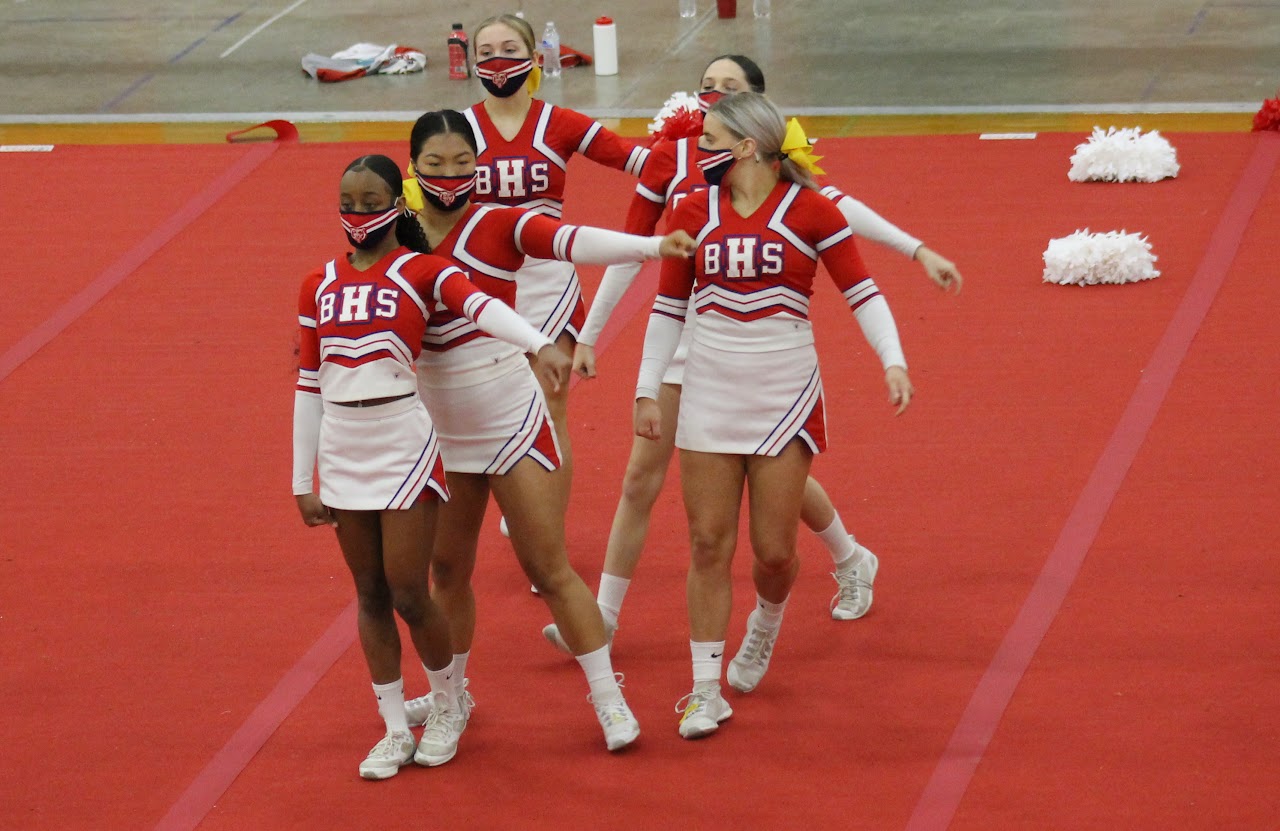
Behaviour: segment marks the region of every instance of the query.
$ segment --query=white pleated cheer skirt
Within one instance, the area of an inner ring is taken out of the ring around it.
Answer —
[[[560,464],[559,450],[554,428],[540,385],[529,364],[522,360],[514,363],[511,372],[472,386],[440,388],[419,387],[438,431],[445,469],[451,472],[466,473],[505,474],[519,461],[528,455],[548,470],[556,470]]]
[[[566,331],[576,339],[585,320],[586,312],[582,297],[580,281],[572,263],[528,257],[516,274],[517,291],[516,310],[525,320],[554,341]]]
[[[772,352],[727,352],[695,341],[690,348],[684,375],[675,444],[680,449],[714,453],[777,456],[794,437],[802,439],[816,455],[826,449],[825,415],[821,379],[813,345]]]
[[[423,402],[416,395],[372,407],[348,407],[326,403],[321,425],[318,460],[321,499],[327,507],[349,510],[381,510],[410,508],[429,488],[442,500],[448,500],[448,495],[436,432]]]

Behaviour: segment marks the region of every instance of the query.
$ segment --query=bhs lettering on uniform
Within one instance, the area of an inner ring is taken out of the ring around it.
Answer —
[[[742,236],[726,236],[722,242],[710,242],[703,245],[702,252],[702,271],[705,276],[722,276],[727,280],[754,280],[783,273],[784,244],[780,242],[762,243],[761,237],[754,235]]]
[[[686,192],[677,193],[672,196],[669,203],[670,210],[673,211],[679,206],[680,202],[688,196],[703,190],[707,190],[709,186],[702,184],[691,188]]]
[[[397,312],[400,291],[387,287],[379,289],[375,295],[373,291],[375,284],[360,284],[356,285],[344,285],[338,292],[327,292],[321,295],[318,310],[318,324],[322,325],[332,321],[337,311],[336,325],[352,325],[368,323],[375,318],[395,319]]]
[[[529,157],[502,157],[494,159],[491,165],[477,165],[476,195],[488,195],[495,194],[497,199],[523,199],[533,194],[546,192],[550,187],[549,170],[549,163],[544,161],[530,163]]]

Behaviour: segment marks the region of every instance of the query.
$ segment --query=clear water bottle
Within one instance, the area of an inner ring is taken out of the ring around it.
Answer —
[[[697,0],[679,0],[679,13],[681,18],[692,18],[697,16]]]
[[[771,0],[753,0],[753,16],[758,19],[769,18],[771,13]]]
[[[561,74],[560,37],[553,21],[548,21],[544,30],[539,47],[539,52],[542,58],[542,69],[545,76],[551,78],[558,78]]]

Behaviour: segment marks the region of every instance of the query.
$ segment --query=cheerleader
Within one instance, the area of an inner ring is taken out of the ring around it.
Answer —
[[[597,598],[611,635],[616,630],[623,602],[644,547],[651,511],[661,490],[674,451],[671,429],[658,441],[634,440],[627,465],[621,494],[609,534]],[[674,115],[661,131],[642,172],[624,227],[628,233],[652,234],[665,210],[674,209],[688,194],[707,187],[698,165],[697,136],[701,131],[701,115],[682,120]],[[865,615],[871,606],[879,559],[850,533],[821,485],[812,477],[807,480],[802,515],[805,525],[818,536],[832,559],[837,590],[828,607],[834,620],[855,620]],[[855,235],[880,243],[919,263],[928,278],[942,289],[960,289],[962,277],[955,265],[857,200],[830,186],[821,192],[837,204]],[[608,268],[580,334],[575,354],[575,369],[585,378],[596,377],[595,344],[614,308],[640,271],[636,264]],[[766,82],[758,64],[743,55],[723,55],[712,60],[704,70],[697,99],[702,112],[724,96],[747,90],[764,93]],[[675,424],[679,411],[681,378],[691,330],[687,329],[657,396],[666,423]],[[544,627],[544,636],[563,651],[564,645],[554,624]]]
[[[507,13],[483,21],[473,33],[477,75],[488,94],[484,100],[464,111],[478,142],[477,178],[473,201],[524,207],[558,219],[562,214],[567,161],[577,152],[600,164],[638,176],[648,151],[620,138],[588,116],[532,98],[540,83],[541,71],[535,64],[536,42],[531,26],[523,19]],[[569,358],[585,315],[578,276],[571,264],[530,255],[518,271],[517,311],[552,339]],[[566,510],[573,469],[567,417],[568,386],[555,390],[543,388],[556,430],[561,456],[561,469],[553,481],[561,500],[561,511]]]
[[[419,395],[415,365],[429,316],[449,308],[485,331],[538,355],[538,371],[556,383],[567,381],[568,363],[547,339],[510,309],[476,289],[459,269],[442,258],[416,253],[427,249],[420,227],[405,210],[397,165],[385,156],[364,156],[349,164],[341,179],[340,218],[354,250],[306,276],[299,295],[300,351],[294,415],[294,492],[302,518],[308,526],[332,525],[355,584],[358,601],[358,632],[386,732],[358,768],[362,778],[388,779],[411,760],[433,765],[449,760],[455,748],[416,742],[407,722],[401,671],[401,646],[394,615],[401,617],[447,718],[460,722],[461,707],[447,677],[452,658],[447,622],[427,592],[431,547],[439,505],[449,498],[435,429]],[[318,471],[320,491],[313,491],[313,473]]]
[[[731,602],[731,568],[743,490],[747,489],[756,605],[749,618],[746,635],[725,676],[742,693],[755,689],[768,669],[798,565],[795,543],[812,455],[826,449],[826,430],[821,381],[808,311],[818,260],[825,265],[882,362],[890,400],[900,414],[908,405],[913,392],[893,318],[885,301],[866,272],[843,214],[818,192],[810,173],[819,173],[798,123],[787,123],[764,95],[747,91],[723,98],[709,109],[703,124],[703,176],[711,188],[689,195],[674,212],[670,225],[695,235],[700,245],[692,261],[665,263],[647,334],[636,393],[635,434],[654,441],[673,428],[681,457],[682,487],[689,524],[691,563],[687,586],[694,688],[679,704],[681,736],[693,739],[713,732],[733,712],[719,688]],[[664,424],[658,397],[664,374],[677,349],[690,304],[698,319],[689,344],[678,425]]]
[[[449,620],[453,647],[455,693],[469,712],[466,671],[475,625],[475,600],[471,585],[479,533],[491,491],[506,519],[517,558],[564,633],[566,644],[582,664],[609,750],[621,749],[636,738],[639,729],[622,696],[612,668],[601,614],[585,584],[569,565],[564,538],[564,516],[552,481],[562,456],[538,380],[519,351],[478,331],[467,318],[445,309],[429,318],[419,362],[419,390],[438,427],[451,499],[441,510],[436,536],[433,595]],[[468,118],[450,109],[425,114],[415,124],[409,141],[412,178],[404,184],[431,249],[467,271],[474,284],[508,303],[516,302],[518,273],[527,258],[605,264],[640,260],[664,255],[682,257],[694,249],[694,240],[682,230],[663,237],[640,237],[584,226],[565,225],[529,209],[474,204],[469,200],[477,181],[477,141]],[[431,730],[435,707],[428,697],[409,702],[411,720],[424,719]]]

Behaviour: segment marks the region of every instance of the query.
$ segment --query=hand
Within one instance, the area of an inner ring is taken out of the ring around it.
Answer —
[[[915,253],[914,259],[920,263],[929,278],[940,288],[945,291],[954,288],[957,295],[960,291],[963,283],[963,279],[955,264],[922,244]]]
[[[905,368],[898,366],[892,366],[885,372],[885,379],[889,392],[889,402],[897,407],[895,415],[901,415],[907,408],[914,394],[914,389]]]
[[[582,378],[587,379],[595,378],[597,374],[594,347],[580,342],[576,344],[573,360],[573,371],[577,372]]]
[[[540,349],[537,354],[534,366],[535,374],[549,383],[553,392],[557,392],[568,382],[574,362],[553,344],[548,344]]]
[[[661,438],[661,411],[656,400],[649,398],[638,398],[635,403],[634,416],[635,435],[655,441]]]
[[[303,520],[308,527],[315,527],[323,525],[332,525],[336,530],[338,522],[332,510],[323,504],[318,495],[312,493],[308,494],[295,495],[296,502]]]
[[[697,243],[686,231],[678,229],[663,237],[660,247],[660,256],[666,258],[688,258],[697,250]]]

